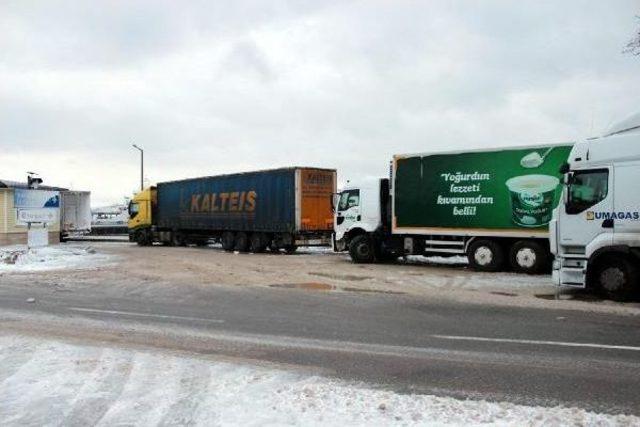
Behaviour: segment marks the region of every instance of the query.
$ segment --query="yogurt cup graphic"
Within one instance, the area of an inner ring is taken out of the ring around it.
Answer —
[[[506,185],[510,193],[511,206],[512,210],[512,219],[515,224],[524,227],[538,227],[543,226],[549,223],[551,219],[553,209],[555,205],[556,191],[560,181],[557,177],[546,175],[532,174],[530,175],[517,176],[507,180]]]

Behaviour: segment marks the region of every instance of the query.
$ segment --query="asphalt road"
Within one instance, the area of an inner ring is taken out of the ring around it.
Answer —
[[[569,405],[602,412],[640,414],[640,318],[570,311],[497,307],[424,300],[402,295],[256,287],[186,287],[182,289],[160,288],[155,292],[117,294],[110,291],[109,283],[71,288],[26,283],[18,276],[0,278],[0,330],[129,345],[140,345],[261,360],[319,369],[325,374],[401,391],[505,401],[531,405]]]

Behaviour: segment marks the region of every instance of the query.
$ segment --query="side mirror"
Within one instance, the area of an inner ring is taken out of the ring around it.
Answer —
[[[567,174],[570,170],[570,166],[568,162],[564,162],[560,167],[559,169],[559,173],[563,175]]]
[[[334,213],[336,212],[336,208],[338,201],[338,197],[339,199],[340,195],[339,193],[331,193],[330,198],[331,208]]]

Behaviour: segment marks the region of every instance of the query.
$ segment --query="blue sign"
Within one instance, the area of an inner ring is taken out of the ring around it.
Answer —
[[[60,208],[60,195],[58,191],[39,190],[29,189],[15,189],[14,194],[14,208]]]

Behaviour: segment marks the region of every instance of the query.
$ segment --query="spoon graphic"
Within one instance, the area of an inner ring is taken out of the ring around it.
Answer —
[[[548,148],[541,156],[538,152],[532,152],[526,155],[521,159],[520,163],[522,167],[527,168],[536,168],[542,165],[545,159],[548,155],[555,147]]]

